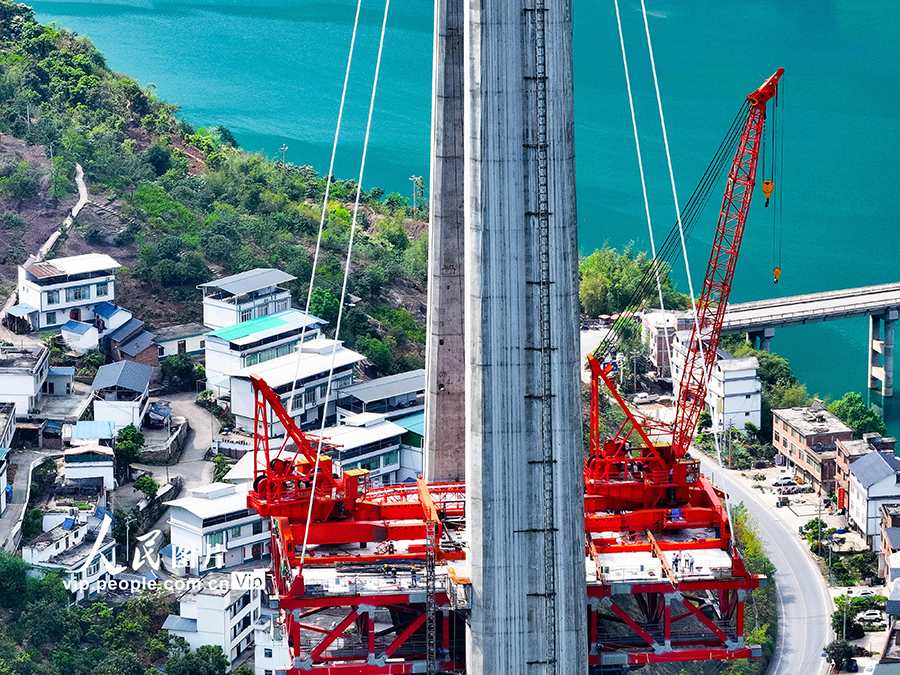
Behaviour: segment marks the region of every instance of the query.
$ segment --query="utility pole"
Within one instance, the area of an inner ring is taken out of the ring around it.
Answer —
[[[821,527],[822,521],[821,516],[822,506],[821,495],[819,495],[818,508],[817,528],[818,532],[818,555],[821,556]]]
[[[282,160],[282,171],[283,175],[285,174],[286,170],[286,152],[288,148],[284,143],[281,148],[282,154],[283,155]]]

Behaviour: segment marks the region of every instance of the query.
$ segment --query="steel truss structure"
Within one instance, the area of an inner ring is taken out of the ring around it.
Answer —
[[[590,447],[584,466],[585,558],[592,571],[587,577],[590,672],[615,673],[650,663],[758,658],[761,648],[744,643],[744,604],[748,593],[765,584],[765,577],[748,574],[733,539],[723,494],[709,483],[687,451],[705,395],[754,183],[766,102],[774,96],[781,69],[748,97],[750,110],[728,182],[679,398],[674,429],[639,417],[628,408],[609,377],[608,368],[590,355],[591,385]],[[457,483],[370,487],[366,470],[335,471],[327,442],[306,437],[283,408],[280,399],[261,378],[251,377],[255,396],[254,483],[247,504],[272,522],[272,564],[267,590],[280,609],[279,625],[287,637],[292,660],[287,674],[385,674],[465,672],[465,620],[471,605],[465,546],[465,484]],[[601,383],[625,412],[626,420],[611,439],[601,439],[599,423]],[[275,417],[285,426],[285,436],[274,448],[266,430]]]

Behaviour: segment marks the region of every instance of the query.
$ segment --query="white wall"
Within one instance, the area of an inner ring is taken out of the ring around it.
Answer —
[[[161,349],[160,358],[178,354],[178,343],[183,340],[186,344],[186,353],[200,353],[204,351],[205,343],[205,334],[163,341],[156,341]]]
[[[105,490],[111,490],[115,489],[114,473],[113,461],[106,462],[84,462],[64,463],[64,475],[67,480],[102,477]]]
[[[18,273],[19,304],[29,304],[39,309],[39,329],[60,325],[69,320],[69,311],[74,308],[82,308],[81,321],[90,322],[93,318],[92,307],[104,301],[114,302],[115,293],[115,278],[113,274],[87,280],[73,281],[44,286],[39,285],[27,279],[25,269],[19,266]],[[80,300],[66,301],[65,292],[67,288],[75,288],[81,286],[89,286],[89,296]],[[49,304],[47,294],[51,291],[58,291],[58,302],[54,304]],[[107,295],[97,295],[97,284],[107,283]],[[56,321],[52,325],[47,322],[47,312],[56,312]]]
[[[97,349],[99,345],[99,333],[96,327],[91,326],[87,332],[83,334],[65,330],[61,331],[63,339],[70,348],[81,353],[85,353]]]
[[[187,618],[196,618],[197,630],[192,632],[172,630],[170,632],[185,638],[193,651],[203,645],[219,645],[231,663],[236,657],[235,648],[239,645],[245,650],[253,641],[255,617],[259,617],[261,592],[249,590],[251,601],[232,618],[229,608],[243,596],[239,593],[232,592],[224,596],[198,594],[189,602],[185,601],[181,603],[180,616]],[[251,619],[248,627],[232,638],[232,630],[235,625],[241,623],[247,615]]]
[[[273,295],[264,295],[253,300],[248,300],[237,305],[214,299],[208,297],[203,299],[204,311],[204,324],[214,330],[240,323],[242,312],[250,311],[249,319],[273,314],[290,309],[290,299],[291,295],[289,291],[276,291],[276,287],[270,287],[259,291],[260,294],[264,294],[268,291]]]
[[[11,402],[16,405],[15,416],[19,418],[26,417],[30,409],[35,407],[40,399],[40,389],[46,377],[47,369],[45,363],[43,369],[36,374],[24,373],[20,374],[0,373],[0,400]]]
[[[106,401],[100,398],[94,400],[94,421],[109,421],[114,423],[116,432],[131,424],[140,429],[147,409],[149,405],[149,399],[145,396],[136,401]]]
[[[273,629],[269,623],[256,628],[254,638],[255,644],[254,665],[255,675],[266,675],[267,670],[274,675],[278,671],[290,670],[293,662],[283,629],[280,625],[275,625]],[[280,632],[280,640],[273,639],[272,630]],[[271,652],[271,656],[266,656],[267,649]],[[271,617],[270,621],[274,622],[275,617]]]

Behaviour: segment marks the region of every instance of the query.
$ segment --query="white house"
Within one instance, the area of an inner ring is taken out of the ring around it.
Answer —
[[[207,378],[207,387],[220,395],[228,392],[230,388],[229,373],[294,353],[302,335],[305,342],[319,338],[321,333],[320,326],[326,322],[298,310],[289,310],[280,313],[253,319],[210,332],[205,337],[205,366]]]
[[[92,253],[78,256],[26,263],[18,267],[18,306],[22,308],[19,314],[27,316],[35,331],[58,327],[70,320],[90,322],[94,319],[93,307],[104,302],[111,302],[115,295],[115,271],[120,264],[106,254]]]
[[[70,320],[61,326],[60,330],[63,340],[70,349],[83,354],[99,348],[99,331],[93,324],[85,323],[80,321]]]
[[[391,420],[424,410],[425,370],[419,369],[358,383],[342,389],[337,404],[338,416],[346,416],[366,412],[382,414]]]
[[[42,393],[52,396],[71,396],[74,386],[75,367],[50,366],[48,370],[47,376],[42,386]]]
[[[112,567],[116,564],[115,552],[116,542],[110,535],[98,542],[98,527],[91,530],[88,522],[80,522],[68,517],[63,524],[55,527],[22,546],[22,558],[38,570],[55,570],[63,572],[70,582],[79,584],[77,590],[70,589],[75,602],[98,595],[98,581],[109,579],[110,576],[100,558],[105,557]]]
[[[276,616],[264,614],[254,626],[255,637],[254,670],[256,675],[283,675],[294,666],[283,624]]]
[[[0,402],[0,448],[11,448],[16,428],[15,420],[16,416],[15,411],[16,411],[15,404],[11,402]]]
[[[166,503],[170,507],[169,523],[171,531],[171,544],[169,550],[163,552],[163,561],[169,571],[177,576],[202,574],[215,570],[263,559],[270,555],[270,535],[268,522],[247,506],[248,485],[237,486],[233,484],[214,483],[201,487],[192,489],[189,495]]]
[[[163,625],[163,629],[186,640],[192,650],[204,645],[219,645],[231,664],[253,644],[254,632],[253,628],[260,616],[262,591],[258,589],[233,589],[231,576],[223,573],[213,573],[203,578],[196,588],[186,591],[179,599],[179,615],[169,615]]]
[[[96,305],[93,310],[94,316],[94,323],[98,330],[101,336],[116,330],[133,318],[132,312],[107,301]]]
[[[421,463],[422,450],[401,445],[401,437],[406,433],[406,429],[390,421],[383,415],[372,413],[361,413],[343,418],[341,426],[327,427],[320,432],[317,430],[306,432],[311,438],[320,436],[339,447],[329,453],[334,459],[335,470],[368,469],[372,484],[377,486],[414,480],[421,472]],[[402,453],[419,455],[418,463],[401,462]],[[401,467],[418,464],[418,473]]]
[[[15,416],[21,418],[27,416],[30,410],[37,407],[40,401],[43,386],[49,372],[49,351],[45,346],[30,348],[0,347],[0,400],[15,403]]]
[[[120,361],[99,367],[92,385],[94,396],[94,420],[99,421],[110,421],[114,423],[117,432],[131,423],[140,430],[145,415],[150,404],[149,397],[149,384],[153,368],[146,365],[129,361]]]
[[[278,269],[262,268],[245,272],[203,284],[197,287],[203,291],[204,324],[215,330],[256,318],[286,311],[291,308],[291,292],[282,285],[297,278]]]
[[[113,490],[116,486],[114,478],[114,451],[110,447],[94,443],[82,445],[77,445],[64,450],[64,476],[67,481],[91,478],[102,478],[104,489]]]
[[[678,331],[690,330],[693,320],[692,313],[680,311],[663,311],[659,309],[649,309],[642,314],[642,340],[650,346],[650,359],[659,377],[666,379],[671,378],[670,357],[673,351],[673,342],[675,335]]]
[[[879,510],[882,504],[900,501],[900,460],[891,452],[883,452],[873,451],[859,458],[849,466],[849,475],[848,514],[851,526],[865,536],[873,551],[877,552],[881,550],[880,534],[881,527]]]
[[[321,338],[317,338],[302,345],[300,356],[291,354],[230,373],[231,410],[235,417],[237,427],[252,430],[254,423],[254,398],[250,376],[256,373],[282,398],[282,404],[298,425],[307,428],[319,423],[323,415],[327,418],[333,416],[339,391],[353,383],[355,364],[363,360],[364,356],[343,346],[343,342]],[[268,424],[270,436],[284,435],[285,431],[280,421],[271,412]],[[326,387],[332,362],[334,366],[331,392],[326,402]],[[289,401],[293,390],[293,400]]]
[[[717,353],[717,359],[710,375],[705,406],[712,416],[713,428],[723,430],[730,427],[743,431],[746,422],[752,422],[757,428],[761,426],[762,404],[762,385],[757,374],[759,364],[756,357],[735,358],[720,348]],[[679,331],[675,336],[672,346],[672,372],[674,397],[678,397],[680,389],[680,381],[683,376],[691,331]]]
[[[205,347],[205,334],[210,330],[201,323],[188,323],[179,325],[161,328],[156,330],[155,339],[159,352],[159,359],[178,354],[203,355]]]

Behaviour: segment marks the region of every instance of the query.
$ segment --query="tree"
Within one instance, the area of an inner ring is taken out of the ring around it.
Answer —
[[[177,654],[169,659],[165,667],[166,675],[226,675],[230,664],[220,646],[203,645],[197,648],[196,651],[183,654]]]
[[[228,472],[232,468],[223,455],[216,454],[212,459],[214,466],[214,473],[213,482],[219,482]]]
[[[706,410],[702,410],[699,415],[698,420],[698,432],[702,433],[704,430],[712,428],[712,417],[710,412]]]
[[[114,452],[117,465],[122,470],[134,463],[140,461],[142,456],[141,449],[145,445],[145,440],[143,435],[134,425],[130,424],[120,431],[116,437]]]
[[[335,326],[337,320],[340,303],[336,295],[329,289],[324,289],[320,287],[313,288],[310,305],[310,313],[328,322],[330,326]]]
[[[143,492],[147,498],[151,500],[155,498],[159,488],[159,484],[151,477],[146,475],[137,479],[134,483],[134,488],[139,491]]]
[[[193,387],[195,380],[195,365],[190,355],[185,353],[172,355],[162,361],[162,368],[163,372],[170,380],[188,387]]]
[[[849,662],[855,654],[855,647],[845,640],[834,640],[825,647],[826,660],[834,665],[837,671],[842,670]]]
[[[254,675],[255,672],[251,666],[244,664],[238,668],[234,671],[233,675]]]
[[[854,438],[862,438],[863,434],[873,432],[883,435],[887,432],[883,419],[874,411],[865,404],[861,395],[856,392],[848,392],[841,399],[830,404],[826,409],[853,429]]]
[[[31,566],[21,558],[0,549],[0,607],[6,608],[21,607],[25,599],[27,584],[27,574]]]

